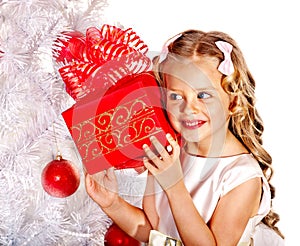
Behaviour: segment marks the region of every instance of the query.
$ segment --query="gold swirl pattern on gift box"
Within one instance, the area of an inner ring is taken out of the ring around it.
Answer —
[[[156,118],[154,109],[145,102],[146,96],[145,95],[121,105],[113,109],[104,112],[71,127],[72,136],[77,145],[83,160],[86,161],[92,160],[101,155],[104,155],[121,148],[144,139],[149,138],[149,136],[162,131],[161,127],[157,127],[154,118]]]

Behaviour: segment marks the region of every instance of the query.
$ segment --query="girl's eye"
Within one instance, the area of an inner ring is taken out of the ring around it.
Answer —
[[[184,98],[180,95],[175,93],[171,93],[170,95],[170,99],[173,100],[180,100]]]
[[[205,92],[200,92],[199,94],[198,92],[197,98],[200,99],[206,99],[211,97],[211,95]]]

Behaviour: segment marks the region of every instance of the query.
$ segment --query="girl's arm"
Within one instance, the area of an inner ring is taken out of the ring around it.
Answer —
[[[140,241],[148,241],[150,230],[152,229],[150,224],[145,214],[141,209],[130,204],[123,199],[118,195],[118,187],[116,177],[113,168],[106,171],[98,173],[92,176],[86,173],[85,183],[87,192],[89,195],[101,208],[120,228],[130,236],[135,238]]]
[[[194,245],[216,245],[233,246],[237,245],[246,227],[248,220],[257,213],[260,196],[261,184],[260,178],[254,178],[242,184],[231,191],[219,200],[217,207],[208,225],[206,225],[201,216],[195,207],[191,197],[182,180],[165,191],[168,198],[177,228],[185,246]]]
[[[260,178],[255,178],[250,180],[235,188],[220,199],[211,220],[207,225],[197,210],[189,193],[183,181],[183,177],[179,157],[180,150],[178,144],[168,135],[168,139],[174,151],[170,154],[165,151],[163,146],[153,137],[152,142],[161,157],[155,155],[146,145],[145,151],[149,159],[144,161],[145,165],[148,169],[155,177],[167,195],[173,216],[180,236],[185,246],[194,245],[224,245],[228,246],[237,244],[245,228],[250,217],[256,214],[258,207],[261,191],[261,182]]]

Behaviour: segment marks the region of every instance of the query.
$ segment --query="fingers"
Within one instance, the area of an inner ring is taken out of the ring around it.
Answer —
[[[87,187],[91,187],[93,185],[93,181],[91,176],[90,175],[86,173],[85,176],[85,184]]]
[[[151,174],[155,175],[157,172],[158,171],[156,166],[151,163],[150,162],[148,158],[147,160],[146,156],[143,160],[144,166],[148,169]]]
[[[91,175],[87,173],[86,176],[85,181],[87,188],[92,189],[97,189],[101,190],[102,189],[106,189],[111,188],[112,185],[111,184],[117,183],[117,179],[115,174],[114,172],[114,168],[112,167],[107,170],[104,170],[95,174]]]
[[[143,145],[143,148],[145,152],[149,159],[155,162],[159,160],[157,159],[163,159],[163,160],[169,157],[174,153],[174,151],[175,149],[177,153],[179,149],[179,146],[177,142],[172,136],[172,135],[168,133],[166,136],[167,140],[171,144],[166,147],[163,146],[158,140],[155,136],[151,136],[150,139],[151,142],[155,149],[155,151],[159,154],[154,153],[149,147],[147,144]]]
[[[155,136],[150,136],[150,140],[154,148],[154,150],[150,149],[150,148],[147,144],[143,145],[143,148],[147,157],[149,157],[144,159],[144,164],[147,169],[152,173],[155,173],[157,169],[163,169],[172,164],[174,160],[173,161],[174,157],[180,156],[179,155],[179,151],[176,151],[177,154],[175,156],[173,150],[177,148],[178,144],[177,143],[171,135],[172,134],[167,134],[166,137],[168,141],[171,144],[166,147],[163,146],[158,140]]]
[[[96,182],[100,184],[104,183],[103,182],[103,180],[106,174],[106,170],[99,172],[89,176]]]
[[[167,148],[168,152],[172,152],[173,155],[175,153],[176,155],[178,151],[179,153],[179,146],[178,142],[174,139],[170,133],[167,133],[166,136],[167,139],[170,144],[171,145],[167,146]],[[169,147],[169,151],[168,149]]]
[[[156,153],[155,153],[146,145],[143,146],[144,149],[148,157],[153,160],[154,159],[156,159],[158,157],[163,157],[159,159],[161,159],[168,156],[168,153],[167,153],[165,148],[158,140],[155,136],[152,136],[149,138],[151,142],[154,147]]]
[[[87,173],[85,175],[85,184],[87,192],[91,195],[94,192],[100,189],[101,184],[102,186],[104,174],[103,172],[99,173],[96,174],[92,175],[91,175]]]
[[[144,165],[155,178],[164,190],[167,189],[181,180],[183,176],[179,156],[180,152],[180,148],[176,140],[169,134],[167,134],[166,137],[170,145],[166,148],[154,137],[150,138],[151,142],[154,147],[154,151],[151,150],[148,145],[144,145],[143,147],[147,157],[144,158]],[[155,155],[155,152],[160,153]]]
[[[116,179],[115,171],[114,167],[111,167],[107,170],[106,175],[109,181],[115,181]]]

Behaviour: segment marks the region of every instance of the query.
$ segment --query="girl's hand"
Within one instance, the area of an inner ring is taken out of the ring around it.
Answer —
[[[85,182],[86,190],[90,197],[103,209],[111,207],[116,200],[117,202],[118,196],[118,185],[116,177],[114,172],[114,168],[113,167],[93,175],[86,174],[85,178]]]
[[[169,143],[173,150],[169,153],[162,144],[158,141],[156,137],[152,136],[150,139],[155,149],[159,154],[157,155],[150,149],[148,145],[143,146],[145,152],[148,158],[144,157],[144,165],[151,173],[159,183],[164,191],[178,182],[178,181],[182,180],[183,176],[181,165],[179,157],[180,153],[180,148],[177,142],[173,138],[169,133],[166,136]]]

